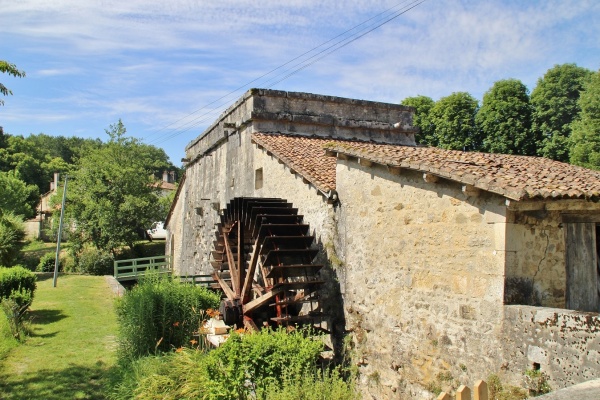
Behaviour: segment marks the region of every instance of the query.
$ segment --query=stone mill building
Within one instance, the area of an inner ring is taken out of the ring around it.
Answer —
[[[525,369],[538,369],[546,373],[553,389],[600,377],[600,312],[598,265],[600,210],[600,173],[543,158],[444,150],[415,145],[411,107],[302,93],[252,89],[228,108],[207,130],[186,147],[185,173],[167,220],[167,253],[172,256],[174,270],[181,276],[213,273],[215,264],[234,263],[233,257],[219,259],[216,248],[223,245],[223,218],[244,201],[282,201],[294,210],[295,219],[314,239],[306,244],[321,267],[310,270],[319,282],[324,325],[335,337],[352,336],[354,362],[359,366],[361,390],[378,398],[433,398],[428,389],[443,377],[455,383],[470,384],[493,373],[509,384],[520,385]],[[253,212],[245,220],[247,232],[259,232],[260,211]],[[242,275],[228,297],[251,292]],[[257,291],[251,307],[275,297]],[[260,260],[252,249],[245,262],[260,265]],[[236,252],[226,238],[225,246],[231,255]]]

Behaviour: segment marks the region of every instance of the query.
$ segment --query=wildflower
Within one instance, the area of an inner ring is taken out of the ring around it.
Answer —
[[[179,322],[177,321],[178,322],[174,322],[173,325],[174,327],[178,327],[179,326]]]
[[[180,347],[176,349],[176,351],[177,353],[181,353],[183,351],[183,347]]]
[[[194,346],[198,343],[198,341],[194,339],[193,339],[191,340],[190,341],[191,345]]]

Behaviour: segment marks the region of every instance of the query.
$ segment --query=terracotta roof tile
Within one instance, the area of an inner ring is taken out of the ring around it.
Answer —
[[[325,155],[324,145],[332,141],[329,139],[273,134],[254,133],[252,137],[253,142],[267,150],[313,184],[320,190],[327,193],[336,186],[336,159]]]
[[[360,158],[384,165],[407,168],[419,171],[432,173],[439,176],[518,200],[542,198],[600,198],[600,172],[538,157],[532,157],[447,150],[430,147],[417,147],[369,143],[365,142],[258,133],[253,135],[253,140],[276,156],[322,190],[335,189],[335,158],[326,156],[324,149]]]

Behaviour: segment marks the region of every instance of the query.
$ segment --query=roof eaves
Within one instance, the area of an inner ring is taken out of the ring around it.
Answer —
[[[338,146],[329,143],[327,149],[331,152],[341,153],[347,156],[365,159],[384,166],[398,167],[426,173],[430,173],[445,179],[452,180],[462,184],[468,184],[485,191],[501,195],[512,200],[523,200],[527,198],[527,194],[525,190],[520,190],[516,188],[505,189],[503,186],[495,184],[491,179],[479,178],[469,175],[463,171],[459,173],[441,170],[441,169],[430,165],[425,162],[387,161],[382,160],[359,151],[354,151],[350,148],[345,146]]]
[[[313,185],[320,192],[326,197],[330,191],[336,188],[331,188],[325,183],[289,158],[279,153],[277,149],[273,148],[267,143],[263,141],[256,135],[252,135],[251,141],[260,148],[270,153],[271,154],[289,168]]]

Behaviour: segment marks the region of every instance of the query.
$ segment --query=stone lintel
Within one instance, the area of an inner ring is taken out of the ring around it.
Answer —
[[[553,200],[551,199],[543,201],[519,201],[508,199],[506,201],[507,210],[516,211],[536,211],[540,210],[553,211],[581,211],[600,212],[600,203],[581,199],[561,199]]]

